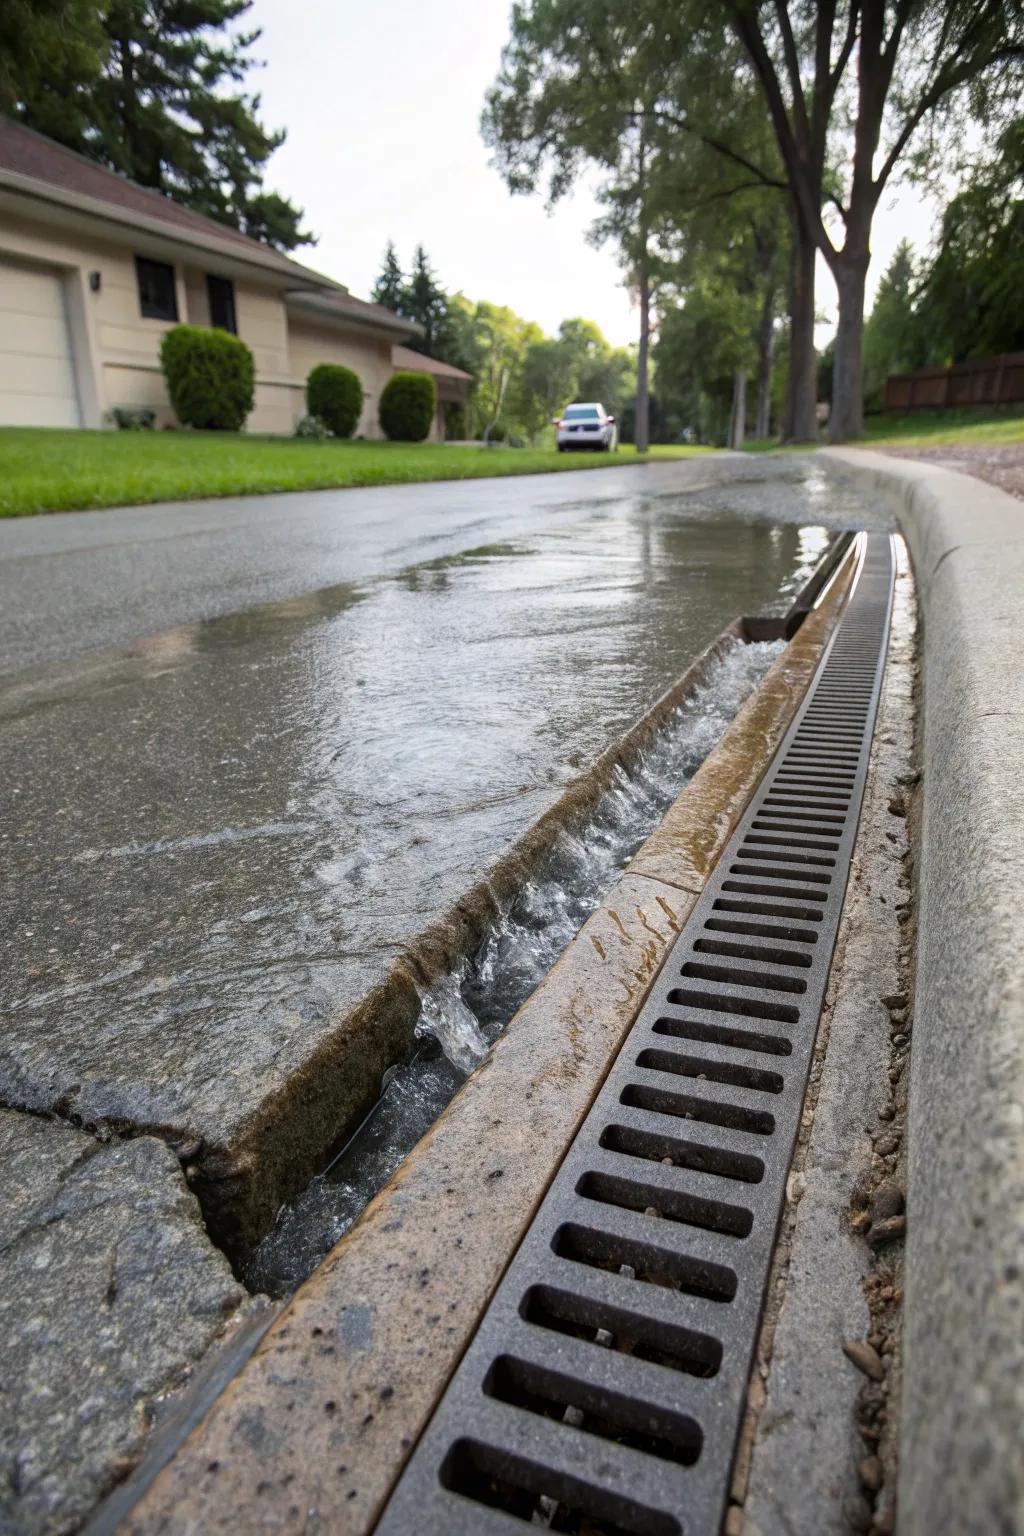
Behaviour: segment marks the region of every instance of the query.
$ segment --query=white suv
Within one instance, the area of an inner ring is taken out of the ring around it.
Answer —
[[[608,414],[600,403],[575,403],[568,406],[561,417],[555,419],[557,449],[561,452],[577,449],[611,452],[616,450],[618,441],[617,429],[614,417]]]

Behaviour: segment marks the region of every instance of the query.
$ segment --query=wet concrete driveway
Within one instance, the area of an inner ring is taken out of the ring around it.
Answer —
[[[787,601],[824,544],[823,526],[860,520],[819,471],[791,458],[774,467],[722,459],[586,475],[263,499],[247,503],[93,514],[0,527],[0,592],[7,673],[0,694],[5,1025],[0,1060],[0,1102],[128,1128],[146,1127],[235,1156],[296,1074],[317,1072],[318,1050],[409,939],[461,893],[624,730],[734,615]]]

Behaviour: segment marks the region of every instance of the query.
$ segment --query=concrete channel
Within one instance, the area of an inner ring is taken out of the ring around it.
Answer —
[[[849,881],[793,1152],[721,1526],[724,1536],[838,1536],[845,1532],[1024,1533],[1024,989],[1021,985],[1024,699],[1014,637],[1024,583],[1024,542],[1018,502],[965,476],[854,450],[823,455],[836,479],[885,510],[902,529],[889,650]],[[174,1191],[175,1158],[152,1139],[67,1146],[51,1173],[50,1208],[63,1220],[66,1182],[77,1221],[91,1220],[90,1167],[103,1159],[148,1158],[168,1191],[155,1219],[169,1232],[162,1284],[193,1286],[194,1355],[206,1358],[184,1391],[170,1396],[142,1458],[85,1526],[91,1536],[110,1533],[390,1531],[385,1513],[524,1238],[663,966],[793,721],[846,604],[855,558],[851,555],[658,826],[452,1101],[354,1225],[286,1305],[245,1298],[222,1259],[190,1269],[187,1204]],[[504,875],[454,906],[405,963],[400,1039],[407,1043],[423,989],[474,949],[514,889],[544,861],[566,820],[586,814],[696,683],[687,678],[513,851]],[[527,1522],[558,1530],[705,1533],[681,1510],[665,1525],[626,1503],[580,1527],[555,1500],[535,1506]],[[521,1530],[522,1519],[492,1508],[466,1529]],[[703,665],[739,639],[771,640],[777,631],[749,624],[722,639]],[[241,1247],[266,1226],[261,1213],[239,1237]],[[275,1190],[246,1208],[262,1212],[280,1197]],[[145,1398],[145,1380],[121,1388]],[[258,1190],[257,1158],[245,1179]]]
[[[618,1048],[800,702],[842,606],[848,575],[836,580],[664,819],[448,1110],[349,1234],[272,1324],[253,1358],[129,1514],[137,1485],[118,1493],[97,1529],[174,1530],[193,1502],[205,1530],[233,1529],[243,1498],[246,1525],[254,1530],[287,1528],[314,1509],[317,1529],[369,1530],[493,1289]],[[152,1478],[153,1462],[138,1480]]]

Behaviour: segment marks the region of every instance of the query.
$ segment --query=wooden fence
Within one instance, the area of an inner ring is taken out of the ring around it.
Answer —
[[[947,368],[929,367],[914,372],[888,375],[885,386],[884,411],[903,411],[915,409],[987,406],[1024,402],[1024,353],[1019,352],[957,364]]]

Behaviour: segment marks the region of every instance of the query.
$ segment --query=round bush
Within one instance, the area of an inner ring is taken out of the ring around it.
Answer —
[[[412,371],[399,371],[394,374],[381,393],[379,409],[380,424],[387,437],[392,440],[415,442],[423,441],[428,435],[436,412],[437,393],[434,379],[428,375]]]
[[[254,399],[254,363],[250,348],[237,337],[223,330],[198,327],[181,324],[166,332],[161,343],[161,364],[174,411],[182,424],[201,429],[239,431],[252,408]]]
[[[347,438],[351,436],[359,419],[363,403],[363,389],[358,375],[349,368],[333,364],[321,364],[312,369],[308,377],[306,385],[307,412],[323,421],[336,437]]]

